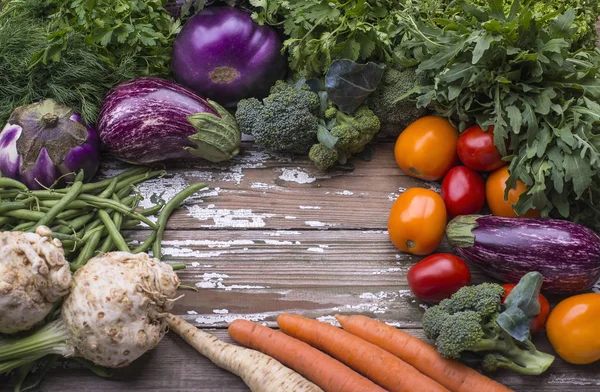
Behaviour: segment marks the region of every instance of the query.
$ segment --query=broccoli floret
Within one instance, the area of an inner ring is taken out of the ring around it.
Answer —
[[[504,289],[498,284],[485,283],[475,286],[470,286],[462,288],[450,298],[444,300],[439,304],[428,309],[423,318],[423,326],[426,336],[435,342],[436,347],[442,358],[463,359],[475,357],[485,371],[492,371],[498,368],[506,368],[524,374],[541,374],[552,364],[554,356],[538,351],[532,342],[528,338],[523,342],[517,341],[497,323],[497,318],[502,310],[501,297],[504,293]]]
[[[385,72],[378,88],[370,97],[368,103],[369,106],[379,118],[381,122],[381,135],[386,136],[396,137],[409,125],[426,114],[428,110],[421,108],[417,108],[417,103],[409,98],[394,102],[399,98],[417,86],[422,82],[423,77],[416,74],[415,69],[411,68],[400,70],[392,68],[388,68]]]
[[[338,161],[339,157],[338,151],[335,149],[330,149],[319,143],[312,146],[310,150],[309,155],[310,160],[314,162],[319,169],[324,170],[334,165]]]
[[[270,89],[270,95],[264,98],[262,102],[254,98],[244,99],[239,102],[235,116],[241,131],[254,137],[255,143],[271,151],[306,153],[317,140],[317,132],[320,120],[319,115],[321,102],[319,96],[315,93],[305,84],[291,85],[283,81],[279,81]]]
[[[352,115],[348,115],[340,111],[337,112],[335,119],[335,125],[331,128],[330,133],[337,138],[336,148],[348,156],[359,153],[364,149],[367,144],[371,142],[380,129],[380,122],[377,116],[367,106],[363,105]]]
[[[352,115],[346,114],[330,105],[325,111],[325,117],[329,120],[326,131],[336,140],[334,146],[320,143],[312,147],[310,152],[309,157],[320,169],[324,170],[334,165],[338,160],[342,163],[353,154],[360,153],[373,139],[379,130],[380,126],[379,118],[365,105],[363,105]]]

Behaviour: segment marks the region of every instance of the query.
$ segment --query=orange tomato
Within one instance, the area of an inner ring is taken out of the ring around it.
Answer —
[[[422,179],[432,181],[441,179],[458,162],[457,145],[459,134],[458,130],[447,120],[437,116],[425,116],[412,123],[399,136],[395,145],[395,157],[398,165],[408,175]]]
[[[600,340],[597,333],[600,329],[600,294],[594,293],[588,293],[569,297],[558,304],[551,312],[546,325],[547,335],[555,351],[566,361],[575,364],[589,364],[600,360]]]
[[[522,181],[517,180],[516,186],[509,191],[508,196],[508,200],[504,200],[504,194],[506,187],[506,182],[509,177],[509,166],[507,165],[491,173],[486,182],[486,198],[489,208],[493,215],[505,217],[518,217],[513,207],[517,202],[521,194],[527,191],[526,185]],[[522,217],[539,218],[540,214],[537,210],[531,209],[525,213]]]
[[[400,195],[391,209],[388,221],[388,232],[391,240],[396,247],[403,251],[417,255],[428,255],[435,251],[443,238],[447,219],[447,215],[444,202],[440,195],[431,190],[420,188],[411,188]]]

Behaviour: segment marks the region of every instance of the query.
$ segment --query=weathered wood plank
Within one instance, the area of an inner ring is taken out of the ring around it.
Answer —
[[[102,379],[95,376],[88,371],[70,362],[49,373],[42,384],[41,391],[48,392],[71,391],[101,392],[108,391],[120,392],[147,391],[210,392],[247,392],[248,389],[239,378],[217,367],[207,359],[201,356],[175,334],[169,333],[156,349],[145,355],[128,368],[116,371],[112,379]],[[600,365],[580,366],[570,365],[557,358],[556,362],[543,376],[529,377],[517,375],[507,372],[498,372],[492,377],[518,392],[542,391],[547,392],[597,392],[600,388]],[[547,341],[540,336],[535,342],[541,350],[551,351]],[[225,330],[206,330],[226,341],[231,342]],[[0,392],[11,392],[8,380],[0,378]],[[407,331],[423,339],[422,330],[411,329]]]
[[[149,181],[139,187],[145,198],[141,205],[150,206],[159,201],[167,200],[191,183],[207,181],[209,185],[208,189],[187,200],[183,207],[174,213],[168,224],[169,229],[323,229],[328,228],[339,229],[386,228],[390,208],[398,193],[406,188],[418,186],[439,188],[439,184],[423,182],[403,174],[393,160],[393,143],[382,143],[376,147],[376,153],[371,163],[355,159],[356,168],[353,172],[337,170],[321,172],[305,157],[297,157],[292,160],[290,156],[270,154],[248,145],[231,163],[216,164],[199,161],[178,161],[169,165],[167,177]],[[127,166],[114,161],[103,165],[100,176],[113,175]]]

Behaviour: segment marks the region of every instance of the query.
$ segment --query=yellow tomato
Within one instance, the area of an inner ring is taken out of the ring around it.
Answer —
[[[443,237],[447,219],[447,215],[444,202],[440,195],[431,190],[420,188],[411,188],[400,195],[391,209],[388,222],[388,233],[394,245],[401,250],[417,255],[428,255],[435,251]]]
[[[521,195],[527,191],[527,187],[522,181],[518,180],[515,187],[509,190],[507,201],[504,197],[506,186],[506,182],[509,177],[509,166],[507,165],[491,173],[486,182],[486,198],[489,208],[493,215],[505,217],[517,217],[514,207]],[[535,218],[540,217],[540,213],[536,210],[532,209],[520,216]]]
[[[548,318],[546,328],[548,337],[555,350],[562,359],[573,364],[589,364],[600,360],[600,294],[589,293],[574,296],[566,299],[561,302],[553,309]]]
[[[395,157],[398,165],[406,174],[418,178],[432,181],[441,179],[458,162],[457,145],[459,134],[458,130],[447,120],[437,116],[426,116],[415,121],[404,130],[397,139],[395,146]]]

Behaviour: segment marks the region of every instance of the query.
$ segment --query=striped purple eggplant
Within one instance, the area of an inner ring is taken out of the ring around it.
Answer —
[[[213,162],[229,160],[239,153],[241,134],[233,116],[217,103],[203,98],[182,86],[167,80],[156,78],[137,78],[121,84],[109,92],[104,101],[100,113],[98,124],[98,132],[101,140],[116,158],[133,164],[146,164],[169,159],[188,158],[197,156]]]
[[[496,217],[492,216],[469,215],[457,217],[448,223],[446,233],[449,243],[459,255],[479,267],[489,275],[505,282],[515,283],[528,272],[539,271],[544,277],[543,289],[548,292],[563,293],[572,293],[590,289],[600,279],[600,237],[591,230],[581,225],[564,220]]]

